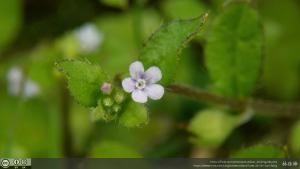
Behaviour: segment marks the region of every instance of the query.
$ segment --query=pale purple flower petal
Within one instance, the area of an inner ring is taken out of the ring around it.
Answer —
[[[131,77],[135,79],[137,79],[142,75],[140,74],[144,73],[144,68],[142,63],[138,61],[136,61],[131,64],[129,69]]]
[[[164,89],[161,85],[157,84],[152,84],[148,86],[147,86],[145,90],[145,91],[150,98],[154,100],[158,100],[158,99],[162,98],[162,97],[164,93]]]
[[[132,99],[136,102],[142,103],[146,103],[148,101],[148,97],[154,100],[157,100],[161,98],[164,94],[164,87],[158,84],[153,84],[162,79],[162,74],[159,68],[155,66],[150,67],[146,72],[144,72],[144,68],[142,63],[140,61],[136,61],[131,64],[129,69],[131,77],[127,78],[122,81],[122,85],[125,91],[129,93],[132,92]]]
[[[129,93],[133,91],[135,88],[135,83],[131,78],[127,78],[122,81],[122,86],[125,91]]]
[[[145,77],[150,83],[154,83],[160,80],[161,80],[162,76],[162,74],[159,68],[155,66],[153,66],[149,68],[145,73]]]
[[[136,102],[142,103],[146,103],[148,99],[147,100],[147,95],[144,91],[138,90],[136,90],[132,92],[132,99]]]

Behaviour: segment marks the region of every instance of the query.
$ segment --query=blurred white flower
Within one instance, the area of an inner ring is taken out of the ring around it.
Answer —
[[[8,89],[9,94],[13,96],[16,96],[20,94],[21,93],[22,85],[23,74],[21,68],[15,66],[15,67],[10,68],[7,73]]]
[[[144,72],[144,67],[142,63],[138,61],[134,61],[130,66],[129,69],[131,77],[127,78],[125,78],[122,82],[122,86],[125,91],[129,93],[133,92],[132,93],[132,99],[136,102],[143,103],[147,102],[148,98],[148,97],[154,100],[156,100],[161,99],[164,93],[164,89],[163,86],[155,83],[162,79],[162,75],[160,70],[158,67],[154,66],[151,67],[145,71]]]
[[[21,96],[19,95],[23,94],[24,98],[30,98],[35,96],[39,94],[40,93],[40,89],[38,85],[38,84],[31,80],[27,79],[26,78],[21,68],[16,66],[15,66],[11,68],[10,68],[7,73],[7,77],[8,85],[7,84],[8,89],[8,93],[12,96]]]
[[[75,30],[75,35],[78,41],[79,41],[80,47],[83,52],[92,52],[96,50],[102,44],[103,40],[103,35],[94,24],[90,23],[87,23]]]
[[[31,80],[26,80],[24,84],[24,92],[23,90],[24,94],[23,92],[25,98],[30,98],[35,96],[39,94],[40,93],[40,89],[38,85],[38,84]]]

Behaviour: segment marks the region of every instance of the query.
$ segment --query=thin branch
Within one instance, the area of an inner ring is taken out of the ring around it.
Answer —
[[[187,86],[173,84],[166,87],[166,91],[187,97],[200,102],[205,102],[215,104],[223,105],[231,108],[232,109],[240,111],[250,107],[255,111],[255,113],[264,115],[273,116],[294,117],[298,117],[300,114],[300,103],[281,103],[269,100],[257,99],[250,98],[248,99],[239,99],[227,97],[219,95],[202,90]]]

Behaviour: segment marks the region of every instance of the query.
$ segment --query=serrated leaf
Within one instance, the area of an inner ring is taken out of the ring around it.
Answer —
[[[136,150],[121,143],[114,141],[110,140],[108,141],[104,141],[99,144],[94,146],[91,151],[90,154],[91,157],[104,158],[125,158],[123,157],[130,158],[137,158],[142,157]]]
[[[291,134],[290,140],[291,146],[294,152],[298,153],[299,155],[300,153],[300,121],[298,121],[294,126],[292,129]]]
[[[176,71],[178,68],[179,56],[181,51],[188,42],[197,34],[204,23],[208,14],[204,14],[203,16],[188,20],[180,20],[171,22],[167,24],[162,25],[149,39],[142,50],[139,58],[147,68],[151,66],[157,66],[161,69],[163,77],[161,82],[164,84],[170,83],[176,73]]]
[[[95,107],[101,95],[100,86],[103,82],[105,82],[109,79],[99,65],[92,65],[88,63],[81,61],[77,61],[73,60],[75,61],[64,61],[57,64],[58,67],[66,74],[68,81],[68,86],[71,93],[79,103],[85,106],[90,107]]]
[[[127,106],[122,114],[119,119],[119,123],[124,126],[127,127],[140,127],[138,126],[144,125],[148,123],[148,113],[144,105],[131,101],[130,100]]]
[[[214,148],[217,147],[224,142],[224,141],[238,124],[239,118],[235,116],[231,115],[224,111],[219,109],[208,109],[200,112],[193,118],[188,127],[188,129],[191,133],[195,135],[191,140],[196,144],[202,145],[209,146]]]
[[[257,145],[255,146],[243,149],[233,154],[235,155],[231,156],[234,158],[284,158],[284,152],[280,149],[277,147],[270,145]]]
[[[259,25],[259,21],[257,13],[247,5],[243,4],[236,4],[229,7],[220,15],[216,19],[209,37],[205,51],[207,68],[214,83],[214,90],[222,94],[229,96],[240,96],[238,97],[248,96],[253,90],[260,71],[262,56],[262,33]]]
[[[0,30],[0,50],[2,50],[7,44],[11,42],[11,41],[15,36],[17,32],[19,26],[21,22],[21,0],[1,0],[0,3],[0,19],[1,23]]]

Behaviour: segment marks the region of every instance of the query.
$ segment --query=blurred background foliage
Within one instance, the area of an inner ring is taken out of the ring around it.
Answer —
[[[112,75],[127,71],[129,64],[136,59],[145,40],[165,21],[196,17],[205,12],[209,12],[209,19],[202,32],[183,50],[180,66],[177,70],[176,82],[188,84],[203,89],[211,89],[212,81],[206,67],[204,51],[216,17],[222,15],[224,8],[230,3],[239,3],[232,0],[75,0],[0,0],[0,157],[77,157],[81,156],[98,157],[285,157],[300,157],[300,119],[292,118],[271,117],[256,115],[241,123],[239,112],[232,113],[214,105],[201,104],[173,94],[166,93],[162,100],[147,104],[150,120],[147,125],[137,128],[124,128],[116,123],[92,122],[89,109],[83,107],[74,101],[66,88],[65,78],[53,67],[56,60],[81,58],[99,64]],[[263,57],[258,80],[252,96],[283,102],[299,102],[300,90],[300,0],[252,0],[248,5],[257,11],[263,35]],[[85,41],[87,36],[93,42]]]

